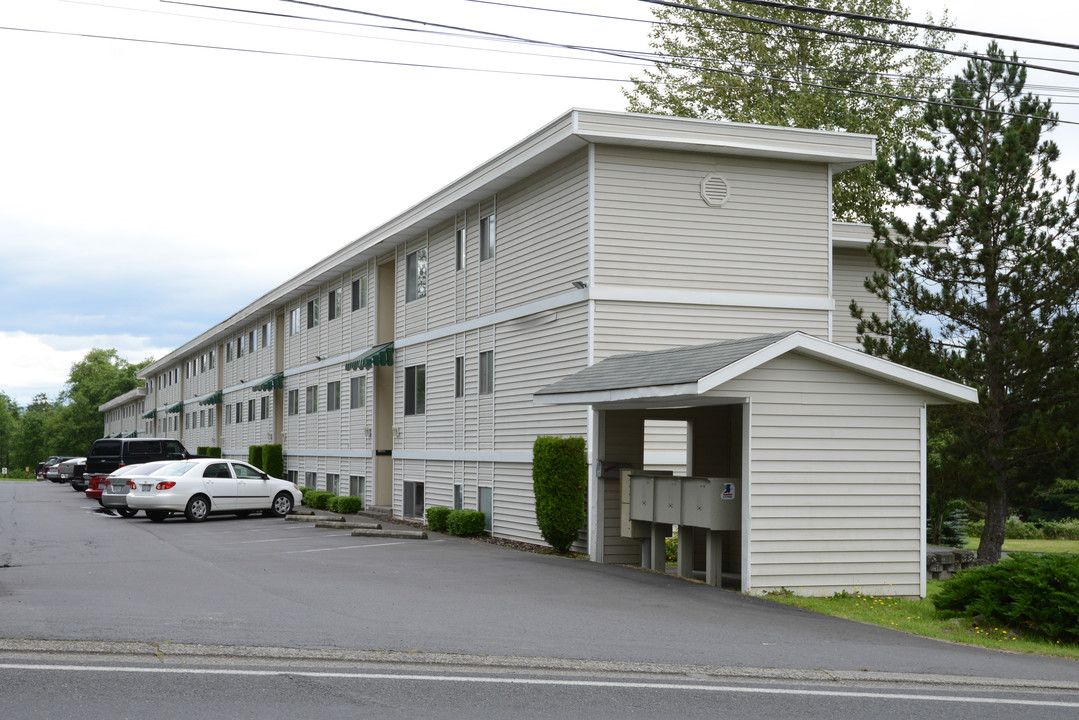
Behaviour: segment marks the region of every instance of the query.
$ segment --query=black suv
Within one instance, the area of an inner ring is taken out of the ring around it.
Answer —
[[[84,476],[88,484],[95,476],[107,476],[120,467],[134,464],[165,460],[183,460],[193,457],[178,440],[167,438],[103,438],[95,441],[86,457]]]

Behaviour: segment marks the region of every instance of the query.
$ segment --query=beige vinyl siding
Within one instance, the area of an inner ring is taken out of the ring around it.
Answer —
[[[904,595],[919,595],[923,524],[921,502],[921,415],[924,398],[911,390],[809,358],[788,353],[715,390],[714,394],[752,396],[751,463],[751,584],[755,593],[782,586],[810,596],[842,590]]]
[[[614,301],[596,301],[594,339],[596,361],[618,354],[700,344],[788,330],[798,330],[826,340],[828,332],[827,312],[815,310],[755,308]]]
[[[841,248],[836,248],[833,252],[833,296],[835,300],[835,314],[833,322],[833,341],[842,344],[857,346],[857,321],[850,315],[849,306],[852,299],[856,300],[863,309],[867,318],[873,313],[887,320],[889,309],[888,304],[878,297],[869,293],[864,286],[865,279],[873,274],[877,269],[875,262],[865,250]]]
[[[678,475],[685,475],[687,467],[688,426],[686,421],[674,420],[645,419],[644,432],[644,469],[654,471],[668,471]]]
[[[827,296],[829,251],[828,171],[826,165],[600,146],[595,150],[595,283],[667,288],[675,282],[680,289],[721,292],[802,294]],[[719,172],[730,185],[730,199],[721,207],[710,206],[701,198],[700,185],[706,174]]]

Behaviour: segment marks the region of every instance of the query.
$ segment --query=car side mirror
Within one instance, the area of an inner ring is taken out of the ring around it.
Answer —
[[[264,480],[268,480],[269,478],[268,474],[266,473],[260,473],[261,478]]]

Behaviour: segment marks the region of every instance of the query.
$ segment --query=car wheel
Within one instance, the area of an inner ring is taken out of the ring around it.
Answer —
[[[134,517],[139,510],[125,507],[123,508],[115,508],[120,515],[126,518]]]
[[[169,513],[167,511],[155,510],[147,510],[146,513],[147,517],[153,522],[161,522],[165,520]]]
[[[283,492],[277,495],[274,499],[270,510],[266,513],[267,515],[281,518],[286,516],[292,511],[293,503],[291,496]]]
[[[210,501],[205,495],[195,495],[188,502],[184,513],[187,520],[193,522],[199,522],[205,519],[209,513],[210,509]]]

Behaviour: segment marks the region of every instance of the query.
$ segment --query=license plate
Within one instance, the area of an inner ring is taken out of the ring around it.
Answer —
[[[151,489],[151,484],[143,484],[141,485],[140,486],[142,491],[145,492],[149,492]]]

